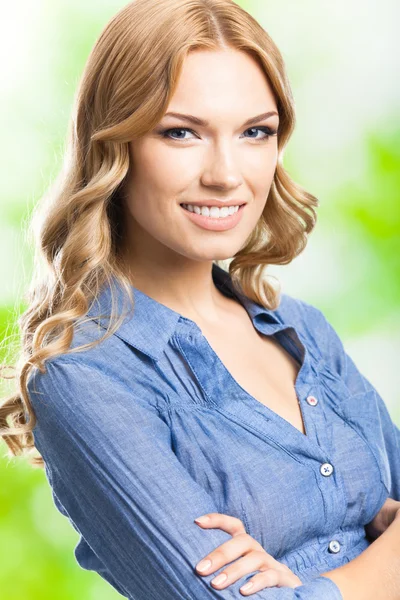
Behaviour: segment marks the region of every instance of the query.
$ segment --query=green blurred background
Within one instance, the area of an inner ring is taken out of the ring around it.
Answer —
[[[400,104],[398,23],[400,15],[399,0],[340,0],[328,3],[317,0],[239,0],[240,4],[259,20],[278,45],[284,57],[295,96],[298,124],[285,155],[285,166],[296,180],[320,199],[319,220],[306,249],[291,265],[271,268],[270,272],[280,279],[283,291],[312,303],[323,310],[340,335],[355,362],[382,395],[396,424],[400,425],[400,379],[397,361],[400,349]],[[60,166],[73,95],[88,54],[106,22],[127,3],[116,0],[85,0],[21,0],[3,7],[0,43],[2,50],[2,163],[4,170],[0,201],[0,337],[6,344],[8,359],[12,361],[19,335],[15,325],[16,316],[25,308],[22,298],[31,276],[32,250],[25,232],[33,207],[56,174]],[[55,508],[44,472],[8,458],[4,444],[0,454],[0,596],[6,600],[28,600],[63,599],[108,600],[121,597],[98,574],[80,569],[72,555],[79,535]],[[2,383],[2,395],[12,389]]]

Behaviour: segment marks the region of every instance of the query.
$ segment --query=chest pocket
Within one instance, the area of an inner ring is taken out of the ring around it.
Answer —
[[[386,494],[389,494],[391,487],[391,476],[389,459],[386,450],[385,439],[379,411],[378,395],[375,389],[371,387],[353,395],[345,382],[325,364],[322,373],[325,379],[324,390],[328,397],[330,407],[343,422],[342,430],[351,428],[354,433],[343,437],[343,444],[345,448],[353,457],[354,473],[358,470],[366,472],[365,481],[365,490],[372,491],[372,487],[376,485],[378,476],[385,489]],[[356,445],[351,447],[350,440],[352,436]],[[333,432],[333,442],[335,439],[335,432]],[[360,455],[356,454],[359,448]],[[340,440],[340,434],[337,439]]]

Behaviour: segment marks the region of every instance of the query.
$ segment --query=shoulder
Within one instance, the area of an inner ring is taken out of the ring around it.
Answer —
[[[132,349],[127,347],[117,336],[113,335],[82,350],[78,349],[85,344],[91,344],[104,336],[105,330],[101,330],[94,324],[75,334],[69,352],[48,358],[44,363],[44,372],[35,367],[30,374],[27,387],[34,410],[44,417],[43,407],[47,415],[67,417],[73,419],[77,416],[90,411],[98,415],[100,411],[125,409],[131,403],[136,401],[157,408],[163,396],[154,372]]]
[[[305,330],[314,330],[315,332],[326,333],[327,321],[324,314],[319,308],[314,305],[309,303],[304,300],[289,294],[282,293],[280,302],[277,313],[283,320],[298,326]]]
[[[152,361],[142,352],[137,351],[134,346],[124,341],[119,334],[119,330],[107,334],[106,328],[93,319],[86,319],[74,324],[72,341],[68,350],[45,361],[46,373],[37,372],[37,378],[44,383],[56,378],[65,385],[79,385],[85,387],[94,385],[96,389],[101,386],[109,386],[116,382],[129,388],[151,380],[155,376]]]

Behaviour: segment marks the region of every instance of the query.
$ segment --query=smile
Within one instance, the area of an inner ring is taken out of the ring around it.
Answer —
[[[186,216],[195,224],[203,229],[215,231],[225,231],[233,228],[241,221],[243,214],[246,205],[219,208],[215,207],[195,206],[182,204],[181,206]]]

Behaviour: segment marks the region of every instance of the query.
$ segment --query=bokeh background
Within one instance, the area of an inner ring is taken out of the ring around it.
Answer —
[[[318,224],[305,251],[289,266],[271,268],[270,272],[280,279],[283,291],[317,305],[336,328],[351,356],[383,397],[396,424],[400,425],[400,380],[398,362],[400,354],[400,97],[398,24],[400,12],[399,0],[338,0],[331,2],[312,0],[241,0],[237,2],[258,19],[276,42],[284,55],[297,107],[297,127],[285,154],[285,166],[296,180],[320,199]],[[33,252],[25,232],[33,207],[57,173],[61,162],[73,95],[88,54],[107,21],[127,3],[116,0],[20,0],[3,5],[0,42],[1,54],[2,185],[0,195],[0,341],[5,341],[0,361],[12,358],[18,335],[15,319],[25,307],[23,297],[31,275]],[[98,574],[80,569],[72,555],[79,535],[55,508],[44,472],[8,457],[5,445],[0,446],[0,596],[5,600],[82,600],[111,600],[121,597]],[[3,383],[0,389],[2,396],[12,388]]]

